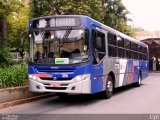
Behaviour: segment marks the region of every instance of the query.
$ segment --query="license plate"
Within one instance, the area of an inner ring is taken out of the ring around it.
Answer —
[[[52,87],[58,87],[62,86],[58,83],[53,83],[49,85]]]

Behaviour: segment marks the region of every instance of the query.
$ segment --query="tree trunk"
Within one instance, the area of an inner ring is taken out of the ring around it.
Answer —
[[[2,19],[0,19],[0,48],[2,45]]]
[[[2,47],[6,48],[8,45],[7,31],[7,19],[6,18],[2,18],[1,21],[1,25],[0,25],[2,29],[1,29],[2,43]]]

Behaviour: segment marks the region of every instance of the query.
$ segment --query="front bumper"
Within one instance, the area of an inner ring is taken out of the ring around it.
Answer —
[[[71,93],[86,94],[90,94],[91,92],[91,81],[90,79],[86,79],[81,81],[76,81],[74,77],[72,80],[62,81],[55,81],[45,80],[41,80],[39,77],[37,80],[29,79],[29,90],[33,92],[49,92],[64,93]],[[56,87],[58,86],[52,86],[57,84],[60,86]]]

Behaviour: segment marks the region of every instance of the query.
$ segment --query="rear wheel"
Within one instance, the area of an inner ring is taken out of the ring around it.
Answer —
[[[138,77],[138,82],[135,83],[135,84],[136,87],[140,87],[141,85],[141,79],[142,81],[140,73]]]
[[[109,75],[106,82],[106,90],[100,93],[102,98],[104,99],[108,99],[111,98],[111,97],[113,93],[113,80],[111,76]]]

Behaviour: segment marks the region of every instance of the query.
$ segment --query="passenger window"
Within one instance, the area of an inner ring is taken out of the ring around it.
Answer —
[[[144,54],[142,54],[142,59],[145,60],[146,60],[146,55]]]
[[[108,38],[107,36],[108,40],[108,56],[113,57],[117,57],[117,48],[118,50],[117,45],[117,36],[113,34],[109,33],[108,34]]]
[[[120,47],[124,47],[124,39],[120,38],[122,37],[117,37],[118,46]]]
[[[109,33],[108,34],[108,44],[116,46],[117,44],[117,36],[113,34]]]
[[[132,58],[132,54],[130,50],[126,50],[126,58],[131,59]]]
[[[93,64],[97,64],[102,60],[105,55],[105,51],[106,53],[105,48],[105,34],[101,32],[94,30],[92,31],[93,45]]]
[[[118,48],[118,57],[124,58],[124,49],[122,48]]]
[[[138,55],[140,55],[136,52],[132,52],[132,58],[134,59],[138,59]]]
[[[109,44],[108,49],[108,56],[113,57],[117,57],[117,47],[113,46],[110,46]]]
[[[142,52],[142,46],[138,46],[138,52]]]
[[[132,50],[137,51],[137,44],[133,43],[132,44]]]
[[[143,47],[142,50],[143,53],[146,54],[147,54],[147,48]]]
[[[124,47],[128,49],[132,48],[131,47],[131,42],[130,41],[124,40]]]
[[[142,55],[143,54],[139,53],[139,60],[140,60],[144,59],[142,57]]]

